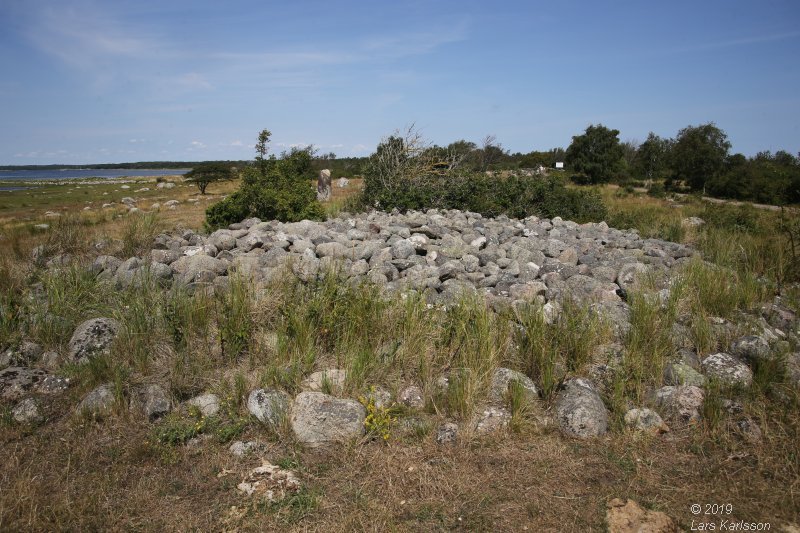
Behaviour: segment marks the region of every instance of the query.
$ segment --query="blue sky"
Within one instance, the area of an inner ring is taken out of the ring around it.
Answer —
[[[76,1],[0,0],[0,164],[82,163],[163,160],[250,159],[258,131],[266,127],[273,132],[273,151],[306,144],[341,155],[368,155],[383,136],[414,123],[428,140],[442,145],[461,138],[477,142],[490,133],[511,152],[564,147],[589,124],[598,122],[621,131],[621,140],[644,140],[650,130],[672,138],[682,127],[713,121],[728,134],[734,150],[751,156],[762,149],[800,151],[800,2],[791,1],[470,1],[235,1]]]

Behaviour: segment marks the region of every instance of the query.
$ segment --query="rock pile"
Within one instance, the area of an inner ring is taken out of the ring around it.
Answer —
[[[625,295],[643,274],[658,271],[666,272],[695,253],[684,245],[653,239],[642,239],[636,232],[611,229],[604,223],[579,224],[555,218],[551,220],[532,217],[519,221],[505,217],[489,218],[470,212],[434,210],[404,214],[375,213],[341,217],[324,222],[279,223],[248,219],[205,237],[188,230],[178,235],[158,235],[149,256],[122,260],[100,255],[93,269],[123,288],[150,274],[165,283],[176,282],[195,288],[226,285],[228,276],[236,272],[266,282],[288,268],[305,282],[336,268],[343,279],[368,280],[389,290],[412,289],[424,292],[431,303],[447,302],[465,291],[485,293],[494,306],[519,301],[555,304],[564,293],[590,303],[620,318],[626,314]]]

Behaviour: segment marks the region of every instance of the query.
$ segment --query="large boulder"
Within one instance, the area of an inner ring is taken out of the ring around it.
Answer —
[[[365,430],[364,423],[366,412],[364,406],[354,400],[340,399],[318,392],[301,392],[295,399],[291,408],[290,422],[295,435],[298,441],[312,447],[322,446],[333,443],[342,443],[362,436]]]
[[[287,394],[279,390],[261,389],[256,389],[251,392],[247,401],[247,410],[261,422],[274,428],[279,427],[286,415],[288,411],[290,403],[290,399]]]
[[[563,431],[569,435],[584,438],[599,436],[605,434],[608,429],[608,411],[593,383],[585,379],[575,378],[565,382],[557,397],[556,404],[556,412],[559,425]]]
[[[109,354],[111,345],[119,332],[121,327],[118,321],[111,318],[94,318],[81,323],[74,332],[69,342],[68,353],[69,360],[81,363],[86,363],[92,358]]]

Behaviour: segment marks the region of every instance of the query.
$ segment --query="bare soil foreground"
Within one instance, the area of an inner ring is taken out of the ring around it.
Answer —
[[[204,209],[238,184],[213,183],[207,196],[175,177],[122,183],[52,185],[0,195],[0,531],[719,531],[732,530],[800,532],[800,300],[796,218],[747,206],[711,205],[697,198],[659,199],[611,188],[600,190],[609,212],[606,222],[580,225],[558,219],[490,219],[459,212],[340,214],[344,200],[361,186],[359,179],[334,189],[325,223],[248,221],[212,233],[202,228]]]

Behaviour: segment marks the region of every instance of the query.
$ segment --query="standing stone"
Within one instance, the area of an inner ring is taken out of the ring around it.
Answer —
[[[322,169],[319,174],[317,188],[317,201],[326,201],[330,200],[332,192],[331,187],[331,173],[329,169]]]

